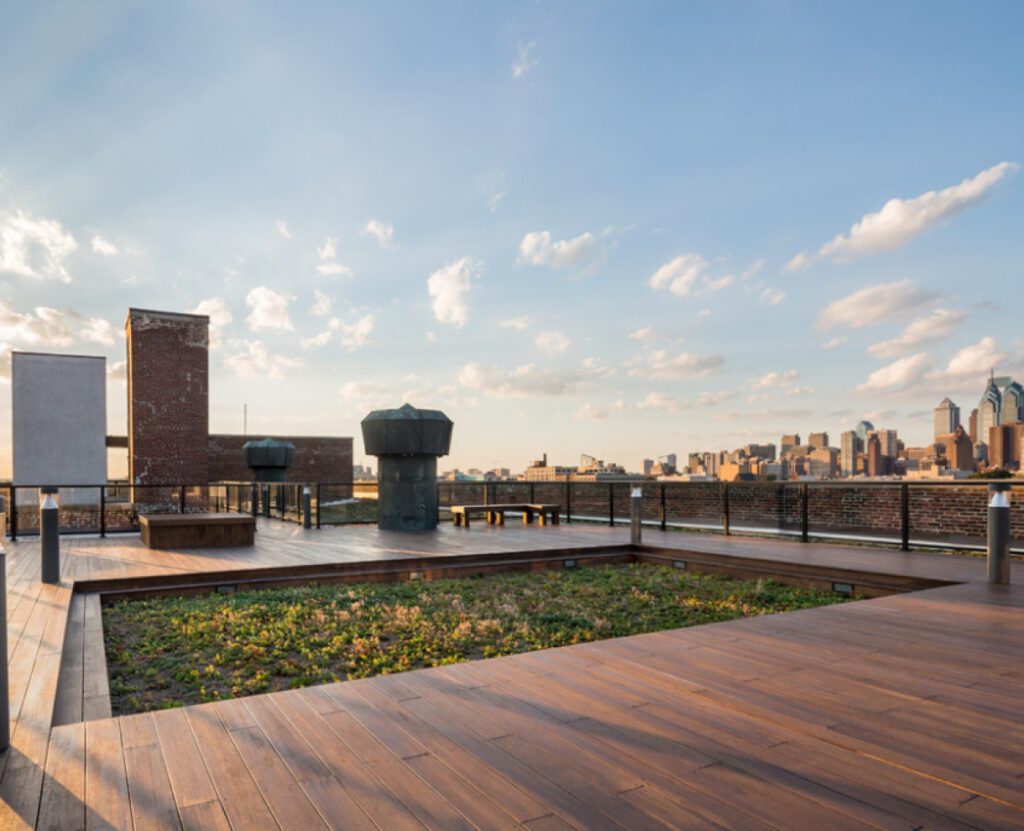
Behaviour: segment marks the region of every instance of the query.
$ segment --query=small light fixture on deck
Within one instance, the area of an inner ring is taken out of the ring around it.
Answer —
[[[233,584],[227,584],[225,585],[220,585],[216,587],[216,592],[219,594],[234,594],[237,590],[237,585]]]
[[[564,568],[568,569],[577,568],[577,561],[574,559],[567,559],[563,561]]]
[[[832,582],[832,591],[838,594],[849,597],[853,595],[853,584],[838,582]]]
[[[422,571],[410,571],[408,578],[411,581],[422,581],[424,576]]]
[[[680,569],[686,569],[686,562],[679,560],[674,560],[672,563],[673,568]]]

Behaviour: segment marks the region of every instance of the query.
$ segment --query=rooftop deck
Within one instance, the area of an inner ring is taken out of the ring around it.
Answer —
[[[691,563],[748,574],[785,573],[790,579],[811,580],[814,573],[875,586],[950,585],[838,606],[606,641],[436,669],[115,719],[109,718],[98,599],[94,589],[122,590],[141,579],[151,587],[211,578],[282,579],[281,567],[314,576],[399,563],[418,568],[501,554],[521,559],[578,556],[622,547],[628,530],[584,526],[441,529],[433,535],[388,534],[367,527],[312,531],[263,520],[253,549],[147,551],[136,538],[65,538],[61,586],[39,584],[38,544],[30,539],[8,546],[8,610],[13,747],[0,758],[0,828],[439,828],[986,828],[1021,828],[1024,824],[1024,571],[1018,563],[1012,587],[984,585],[984,560],[851,547],[644,531],[648,550]]]

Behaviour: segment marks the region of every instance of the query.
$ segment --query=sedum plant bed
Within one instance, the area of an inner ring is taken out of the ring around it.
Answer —
[[[119,601],[104,608],[103,618],[113,711],[118,715],[505,655],[550,647],[838,603],[842,597],[822,591],[789,587],[768,581],[745,581],[714,575],[701,575],[657,565],[629,564],[422,581],[297,587],[238,593]]]

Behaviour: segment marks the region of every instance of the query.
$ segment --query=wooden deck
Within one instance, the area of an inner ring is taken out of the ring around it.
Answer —
[[[386,534],[371,528],[308,530],[262,521],[255,548],[164,552],[144,549],[136,538],[65,539],[61,586],[44,586],[38,582],[38,545],[29,539],[8,546],[8,612],[13,746],[0,760],[0,828],[422,829],[867,828],[1020,829],[1024,820],[1024,585],[988,587],[982,559],[645,531],[645,543],[696,563],[701,556],[732,557],[737,562],[813,566],[955,583],[946,587],[813,610],[660,633],[112,720],[102,664],[99,607],[96,595],[71,592],[86,581],[402,560],[497,552],[596,550],[625,543],[628,530],[575,526],[444,529],[433,535]],[[82,693],[57,699],[58,684]]]

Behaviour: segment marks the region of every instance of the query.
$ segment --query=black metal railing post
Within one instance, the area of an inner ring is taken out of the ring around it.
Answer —
[[[614,528],[614,485],[609,483],[609,525]]]
[[[184,515],[185,511],[186,501],[185,491],[185,487],[183,484],[179,486],[179,513]]]
[[[729,496],[730,491],[728,481],[722,485],[723,511],[722,515],[723,533],[727,536],[731,535],[730,499]]]
[[[910,551],[910,500],[909,485],[906,483],[901,483],[901,551]]]
[[[809,542],[809,487],[807,482],[801,483],[802,509],[801,541],[805,543]]]
[[[316,527],[319,531],[321,527],[321,485],[318,481],[315,486],[316,510]]]
[[[106,509],[106,486],[100,486],[100,537],[102,538],[106,536],[106,517],[105,513]]]
[[[259,501],[258,494],[258,486],[254,481],[251,485],[251,511],[254,518],[258,515],[258,505]]]
[[[529,501],[532,505],[536,503],[535,490],[535,483],[531,481],[529,484]]]
[[[572,523],[572,489],[570,479],[569,481],[568,475],[565,482],[566,510],[566,519],[567,523]]]
[[[661,482],[660,489],[660,527],[663,532],[667,529],[667,515],[666,492],[665,484]]]
[[[17,540],[17,519],[18,515],[17,508],[17,488],[13,485],[10,490],[11,497],[10,500],[10,537],[12,542]]]

